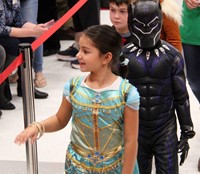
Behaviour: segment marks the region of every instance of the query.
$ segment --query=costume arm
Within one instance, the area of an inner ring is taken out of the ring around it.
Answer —
[[[40,127],[42,126],[43,133],[46,132],[54,132],[60,130],[65,127],[68,123],[71,117],[72,113],[72,107],[71,103],[67,100],[67,96],[68,96],[71,94],[69,93],[70,89],[70,81],[69,81],[65,84],[64,89],[63,96],[61,104],[56,114],[44,120],[39,123]],[[30,138],[32,143],[35,142],[36,138],[40,131],[40,137],[41,135],[41,131],[34,126],[29,126],[19,134],[15,139],[15,143],[20,144],[24,144]],[[38,125],[38,123],[35,124]]]
[[[19,134],[17,136],[15,139],[15,143],[21,145],[19,144],[24,144],[29,138],[33,144],[38,138],[42,136],[44,132],[54,132],[59,130],[65,127],[69,121],[71,117],[71,111],[72,113],[71,105],[66,99],[64,96],[63,99],[59,109],[56,115],[50,117],[40,122],[34,122],[25,129]],[[39,135],[39,137],[38,137],[38,133]]]
[[[72,112],[72,108],[71,103],[69,103],[65,97],[63,97],[62,102],[58,111],[55,115],[41,122],[43,124],[45,128],[45,132],[54,132],[59,130],[65,127],[68,123],[71,117]]]
[[[178,118],[181,129],[182,130],[184,130],[184,126],[188,126],[193,127],[193,124],[191,119],[190,110],[189,96],[187,91],[186,82],[184,71],[184,62],[182,57],[181,54],[177,54],[175,57],[174,62],[174,67],[173,65],[174,70],[172,78],[173,91],[174,95],[175,108],[177,113]]]
[[[184,64],[183,59],[181,55],[177,55],[175,58],[174,68],[175,71],[173,75],[173,82],[174,100],[177,114],[180,126],[181,132],[180,139],[178,145],[178,152],[181,153],[180,158],[180,165],[182,165],[186,159],[188,154],[189,148],[190,148],[189,145],[188,140],[194,137],[195,133],[193,130],[193,125],[190,113],[190,109],[189,98],[186,86],[184,71]]]

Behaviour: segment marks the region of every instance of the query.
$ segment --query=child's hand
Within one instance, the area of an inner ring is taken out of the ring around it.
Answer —
[[[37,127],[33,126],[30,126],[28,127],[24,130],[15,138],[14,142],[19,145],[26,143],[26,142],[29,138],[31,139],[31,143],[34,143],[36,140],[38,134],[38,130]]]

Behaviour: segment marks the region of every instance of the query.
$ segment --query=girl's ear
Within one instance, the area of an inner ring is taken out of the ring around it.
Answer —
[[[113,57],[111,52],[109,52],[104,55],[104,59],[103,64],[109,64],[111,62],[112,58]]]

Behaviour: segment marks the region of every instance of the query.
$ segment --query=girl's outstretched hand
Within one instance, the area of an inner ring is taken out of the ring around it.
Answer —
[[[16,144],[20,145],[26,143],[26,142],[29,138],[31,139],[31,143],[34,143],[36,140],[39,132],[38,131],[37,127],[34,126],[30,126],[28,127],[24,130],[18,135],[17,136],[14,141]]]

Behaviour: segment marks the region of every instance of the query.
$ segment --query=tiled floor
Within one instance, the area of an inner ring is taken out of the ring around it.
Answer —
[[[25,168],[25,163],[21,163],[26,160],[26,153],[24,145],[18,146],[13,143],[14,139],[18,132],[22,130],[24,126],[24,122],[22,104],[22,99],[16,96],[16,84],[11,85],[13,97],[12,102],[16,105],[16,109],[12,111],[3,111],[3,115],[0,121],[0,173],[3,174],[26,174],[22,172]],[[69,62],[65,62],[57,61],[56,56],[55,55],[47,57],[44,57],[44,74],[46,75],[48,83],[47,87],[40,89],[49,93],[48,99],[42,100],[35,100],[36,121],[38,121],[48,117],[56,112],[59,105],[61,101],[63,88],[64,83],[73,76],[81,74],[82,73],[78,70],[71,69]],[[46,174],[44,168],[47,169],[49,174],[58,174],[62,173],[63,164],[65,159],[65,153],[69,140],[71,126],[70,123],[67,127],[60,131],[52,134],[46,134],[37,142],[38,148],[38,159],[41,164],[39,167],[39,173]],[[190,97],[192,118],[193,118],[195,130],[197,134],[190,142],[190,149],[188,158],[184,164],[184,165],[180,167],[180,174],[198,174],[197,167],[197,162],[200,156],[200,125],[199,127],[200,119],[199,104],[191,92],[190,88],[188,86]],[[109,23],[109,21],[107,12],[102,12],[102,23]],[[72,44],[72,41],[61,41],[62,49],[68,48],[67,47]],[[56,166],[58,169],[56,173],[51,167],[55,169]]]

